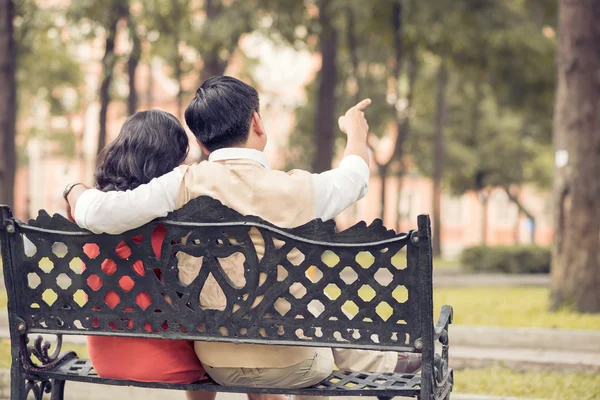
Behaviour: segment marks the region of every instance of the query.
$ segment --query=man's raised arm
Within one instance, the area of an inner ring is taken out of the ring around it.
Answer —
[[[179,190],[183,176],[181,170],[178,168],[170,172],[132,190],[103,192],[96,189],[89,189],[82,185],[78,185],[72,188],[67,196],[67,200],[73,212],[73,218],[78,225],[95,233],[103,233],[118,234],[143,225],[157,218],[166,216],[170,212],[174,210]]]
[[[339,118],[338,122],[341,130],[348,135],[348,140],[343,159],[337,168],[318,174],[312,175],[315,192],[315,204],[316,218],[327,220],[333,218],[348,207],[365,196],[367,192],[370,174],[367,142],[368,126],[363,110],[371,103],[370,98],[362,101],[347,111],[345,115]]]

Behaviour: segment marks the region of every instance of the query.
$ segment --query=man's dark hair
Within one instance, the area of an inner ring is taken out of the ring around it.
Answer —
[[[227,76],[216,76],[205,80],[198,89],[194,98],[185,111],[185,120],[189,128],[200,142],[210,151],[222,148],[241,145],[247,141],[253,114],[255,112],[259,112],[259,97],[257,91],[252,87],[237,79]]]

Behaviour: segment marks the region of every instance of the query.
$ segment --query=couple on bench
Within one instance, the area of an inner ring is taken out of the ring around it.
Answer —
[[[80,226],[97,233],[118,234],[143,225],[172,211],[199,196],[210,196],[244,215],[256,215],[280,227],[290,228],[302,225],[315,218],[330,219],[366,195],[369,177],[367,140],[368,126],[363,111],[371,102],[367,99],[352,108],[338,120],[340,128],[348,137],[343,160],[337,168],[318,174],[295,170],[288,173],[272,169],[263,151],[267,143],[267,137],[259,111],[259,96],[254,88],[232,77],[219,76],[208,79],[200,87],[185,112],[185,121],[210,160],[192,165],[183,165],[189,149],[188,137],[179,121],[169,113],[157,110],[138,112],[125,122],[118,137],[103,151],[103,159],[95,174],[96,188],[89,188],[82,184],[70,184],[65,191],[69,216]],[[298,388],[315,385],[330,375],[334,368],[375,372],[416,372],[422,363],[418,355],[391,352],[161,340],[155,339],[91,336],[88,340],[90,358],[100,377],[146,381],[192,383],[202,378],[205,372],[219,384],[236,386]],[[178,253],[179,280],[188,285],[198,275],[203,259]],[[209,278],[199,300],[204,308],[223,309],[224,295],[216,281]],[[244,282],[243,261],[226,259],[223,267],[232,282]],[[152,238],[153,250],[159,255],[164,231],[156,230]],[[187,399],[214,399],[215,394],[188,391]],[[282,400],[284,395],[249,395],[250,400]],[[253,238],[259,258],[264,250],[257,235]],[[137,299],[140,307],[149,306],[151,299]],[[136,261],[135,269],[144,272],[140,261]]]

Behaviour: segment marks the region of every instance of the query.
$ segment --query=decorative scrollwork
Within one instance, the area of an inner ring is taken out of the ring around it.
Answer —
[[[49,352],[53,345],[49,341],[45,340],[43,336],[39,335],[33,342],[33,345],[26,345],[27,359],[29,365],[25,368],[33,371],[50,370],[76,357],[76,353],[72,352],[69,352],[61,356],[60,354],[62,346],[62,335],[56,335],[56,344],[53,351]],[[25,335],[24,340],[26,344],[29,343],[29,338]],[[36,358],[39,361],[37,363],[32,360],[32,356]]]
[[[32,393],[35,400],[42,400],[45,393],[47,394],[52,392],[53,385],[51,381],[47,379],[39,381],[29,380],[26,381],[26,397],[29,398],[29,394]]]
[[[55,361],[59,356],[62,345],[62,335],[57,335],[57,342],[52,353],[49,353],[49,351],[52,346],[50,342],[45,340],[40,334],[34,341],[33,346],[28,346],[28,354],[35,356],[39,360],[42,365],[46,365],[51,363]]]

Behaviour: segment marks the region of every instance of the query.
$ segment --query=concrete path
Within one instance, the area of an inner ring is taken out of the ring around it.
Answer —
[[[447,287],[472,287],[476,286],[509,287],[534,286],[540,286],[545,287],[549,286],[550,280],[549,275],[545,274],[521,274],[517,275],[499,274],[455,274],[440,272],[434,272],[433,283],[436,288]]]
[[[600,353],[565,351],[557,351],[542,349],[496,348],[486,348],[455,346],[450,346],[450,365],[457,370],[468,368],[483,368],[498,364],[517,371],[548,371],[600,373]]]
[[[451,325],[449,329],[449,335],[451,347],[456,346],[502,348],[524,348],[579,352],[595,352],[600,354],[600,330],[581,330],[534,328],[518,328],[475,326]]]

